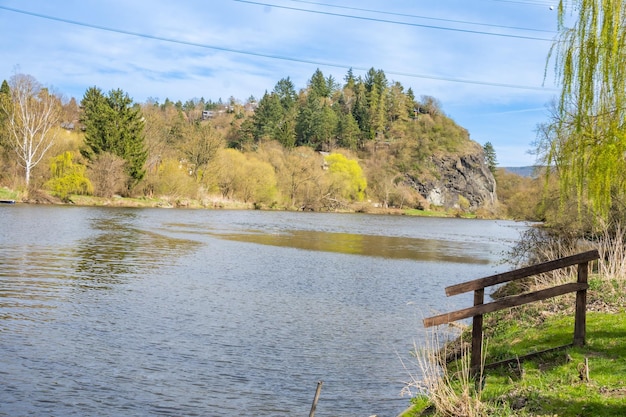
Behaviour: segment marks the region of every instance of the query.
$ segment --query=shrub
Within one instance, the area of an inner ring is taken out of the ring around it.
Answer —
[[[73,161],[75,155],[68,151],[53,158],[50,165],[51,179],[44,185],[54,195],[66,201],[69,200],[70,194],[89,194],[93,192],[93,187],[89,179],[85,176],[86,166],[78,164]]]

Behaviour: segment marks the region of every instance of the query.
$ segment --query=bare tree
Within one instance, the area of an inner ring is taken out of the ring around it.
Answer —
[[[45,88],[32,76],[23,74],[14,74],[9,81],[10,94],[0,96],[0,112],[5,113],[6,129],[6,142],[9,148],[16,153],[19,165],[24,168],[26,185],[29,185],[32,170],[42,159],[46,153],[54,143],[58,132],[54,128],[59,122],[62,108],[59,98],[52,94]]]

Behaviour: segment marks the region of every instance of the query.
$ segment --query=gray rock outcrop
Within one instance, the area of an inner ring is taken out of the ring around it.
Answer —
[[[408,182],[415,188],[430,205],[439,206],[447,208],[456,208],[468,211],[474,211],[480,208],[489,210],[495,208],[497,203],[496,184],[495,178],[485,163],[484,153],[481,146],[476,144],[470,153],[455,155],[451,154],[433,155],[430,162],[432,164],[431,175],[423,176],[419,178],[410,177]]]

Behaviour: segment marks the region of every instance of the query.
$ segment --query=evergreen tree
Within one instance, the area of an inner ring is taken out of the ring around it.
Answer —
[[[384,100],[378,88],[374,88],[369,92],[368,103],[368,110],[369,130],[368,135],[369,139],[375,139],[379,133],[382,133],[384,128],[384,115],[383,104]]]
[[[3,81],[0,87],[0,94],[4,94],[10,96],[10,88],[8,83],[7,80],[3,80]]]
[[[495,150],[491,142],[486,142],[483,146],[484,154],[485,158],[485,162],[490,171],[495,175],[497,163],[496,154]]]
[[[130,188],[144,177],[145,173],[144,165],[147,158],[143,135],[144,124],[139,106],[134,106],[129,96],[120,89],[110,91],[106,97],[98,87],[91,87],[86,92],[81,102],[83,112],[81,121],[85,127],[85,146],[81,152],[88,160],[93,161],[99,155],[106,152],[118,156],[126,161],[127,173],[131,179]]]
[[[410,100],[407,95],[403,91],[403,87],[399,82],[395,82],[389,89],[386,96],[387,123],[392,123],[398,121],[404,121],[408,120],[407,108],[411,106],[406,103]]]
[[[358,141],[360,136],[360,132],[358,124],[354,118],[351,113],[340,114],[339,118],[337,131],[338,141],[339,146],[352,150],[356,150],[358,146]]]
[[[370,129],[369,110],[367,94],[365,83],[360,80],[356,85],[355,94],[355,103],[352,110],[352,114],[358,125],[362,135],[365,137],[369,136]]]
[[[345,83],[344,88],[344,89],[348,88],[349,89],[354,89],[357,81],[355,77],[354,76],[352,68],[350,68],[344,78]]]
[[[275,94],[266,91],[259,102],[252,119],[254,128],[253,129],[255,140],[258,141],[265,137],[273,138],[273,133],[282,113],[280,101],[279,97]]]
[[[317,145],[314,130],[315,120],[316,114],[321,111],[320,100],[313,94],[308,94],[305,103],[300,109],[297,118],[296,123],[297,141],[296,145],[301,146],[301,145],[314,147]]]
[[[411,118],[415,118],[416,101],[416,97],[411,87],[407,90],[406,97],[406,107],[407,115]]]
[[[297,98],[297,94],[293,83],[288,76],[287,78],[280,79],[274,88],[273,93],[277,95],[284,110],[288,113],[293,109],[296,104]]]
[[[327,80],[324,76],[321,70],[318,68],[314,73],[309,82],[309,86],[310,94],[312,94],[319,98],[326,98],[331,96],[332,90],[332,85],[328,84],[334,84],[332,77]]]
[[[282,113],[278,127],[275,133],[275,139],[279,141],[285,147],[290,148],[295,145],[296,137],[296,132],[295,128],[296,124],[297,108],[297,94],[292,81],[288,77],[285,79],[281,79],[275,86],[273,91],[279,99],[282,109]]]

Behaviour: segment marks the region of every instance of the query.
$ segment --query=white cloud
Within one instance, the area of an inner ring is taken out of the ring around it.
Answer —
[[[529,160],[521,151],[534,139],[534,127],[544,116],[542,112],[514,112],[520,109],[542,107],[555,92],[506,88],[424,78],[417,75],[515,85],[541,86],[549,42],[509,38],[313,13],[226,0],[173,2],[161,0],[141,1],[110,0],[95,2],[61,0],[56,2],[7,0],[0,5],[65,20],[61,21],[0,9],[0,26],[12,36],[0,37],[0,48],[5,53],[0,65],[0,77],[10,78],[16,65],[42,82],[80,100],[86,88],[96,85],[104,90],[121,88],[139,102],[151,97],[184,101],[191,98],[226,99],[231,95],[243,100],[251,95],[260,96],[282,78],[290,76],[297,88],[303,88],[317,67],[341,81],[351,66],[357,75],[371,67],[384,70],[390,80],[399,81],[418,95],[432,95],[443,103],[444,111],[469,130],[473,138],[482,143],[486,137],[511,165],[524,164]],[[395,20],[413,24],[544,37],[552,34],[456,23],[451,20],[489,23],[493,25],[554,29],[556,16],[546,8],[527,3],[449,0],[445,2],[430,0],[411,2],[395,0],[343,1],[342,5],[355,8],[350,10],[287,0],[269,0],[265,2],[287,7],[312,9],[322,13],[345,14],[380,20]],[[354,9],[372,9],[396,14],[377,14]],[[109,31],[103,28],[136,33],[144,37]],[[416,15],[444,20],[416,19]],[[336,64],[342,67],[326,66],[322,63]]]

